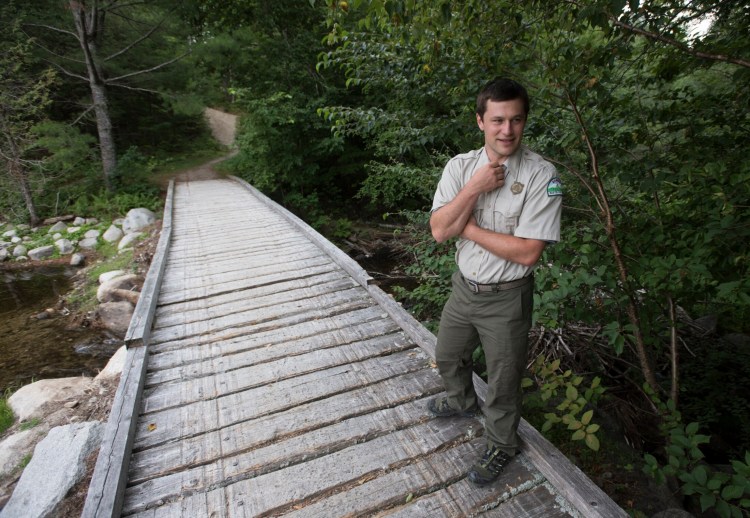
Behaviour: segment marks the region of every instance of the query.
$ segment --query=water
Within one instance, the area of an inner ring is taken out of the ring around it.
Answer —
[[[55,307],[60,297],[65,295],[72,287],[72,278],[76,270],[70,267],[52,266],[20,271],[0,271],[0,355],[0,392],[9,388],[14,389],[40,379],[86,375],[93,376],[106,365],[107,361],[123,342],[101,330],[74,326],[69,317],[56,312],[51,318],[37,318],[45,309]]]

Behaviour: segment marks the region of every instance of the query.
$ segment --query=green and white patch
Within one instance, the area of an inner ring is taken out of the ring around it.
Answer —
[[[547,196],[563,196],[563,186],[561,181],[559,177],[554,177],[548,182],[547,189]]]

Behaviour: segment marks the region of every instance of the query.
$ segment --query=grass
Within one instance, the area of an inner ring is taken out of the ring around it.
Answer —
[[[20,430],[25,431],[25,430],[29,430],[37,426],[41,423],[41,419],[37,417],[35,417],[23,422],[19,425]]]
[[[10,391],[6,391],[6,395],[0,399],[0,434],[2,434],[6,431],[14,424],[15,418],[12,410],[8,402],[9,392]]]

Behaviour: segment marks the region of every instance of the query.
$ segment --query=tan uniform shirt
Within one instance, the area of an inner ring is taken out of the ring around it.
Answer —
[[[560,240],[560,220],[562,205],[562,185],[553,165],[522,145],[517,151],[506,160],[505,183],[501,188],[479,195],[473,214],[479,226],[496,232],[554,243]],[[527,267],[496,256],[472,241],[459,237],[457,242],[456,263],[465,278],[483,284],[512,281],[529,275],[534,267]],[[472,176],[476,170],[489,162],[486,151],[483,148],[453,157],[445,167],[434,198],[432,210],[436,210],[451,201]]]

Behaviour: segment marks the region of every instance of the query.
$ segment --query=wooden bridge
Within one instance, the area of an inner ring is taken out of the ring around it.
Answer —
[[[477,488],[464,475],[484,446],[481,420],[430,418],[425,408],[427,399],[443,390],[433,362],[435,338],[375,284],[361,267],[306,224],[241,180],[231,178],[170,183],[159,244],[126,339],[129,351],[85,505],[84,517],[125,516],[151,517],[352,516],[615,517],[628,515],[523,420],[520,428],[524,448],[493,486]],[[480,398],[486,394],[486,385],[476,378]]]

